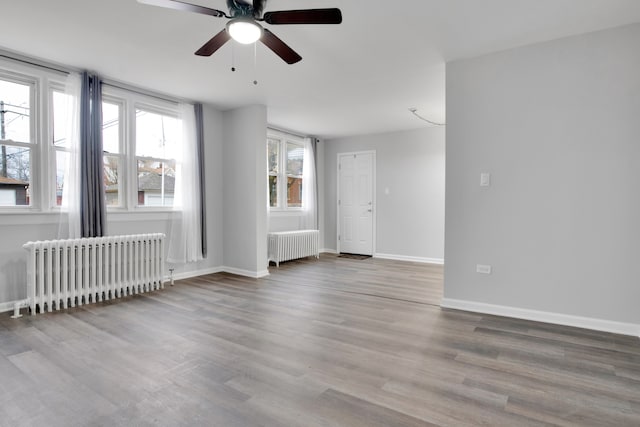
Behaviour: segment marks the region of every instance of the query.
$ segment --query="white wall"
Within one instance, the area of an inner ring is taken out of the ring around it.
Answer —
[[[193,275],[213,270],[223,265],[223,213],[221,207],[223,196],[223,113],[211,106],[203,105],[205,163],[205,192],[207,235],[207,258],[198,262],[176,267],[175,275]]]
[[[21,246],[28,241],[43,240],[56,238],[58,227],[58,215],[47,215],[1,214],[0,220],[0,303],[26,298],[26,257],[27,253]]]
[[[272,232],[289,231],[297,230],[301,229],[301,215],[297,213],[273,213],[273,212],[269,214],[268,227],[268,231]]]
[[[26,252],[21,246],[28,241],[57,239],[60,219],[58,214],[4,214],[0,216],[0,309],[5,302],[26,298]],[[211,107],[204,106],[205,163],[207,167],[205,171],[207,198],[207,224],[208,256],[205,260],[175,269],[177,274],[192,274],[206,271],[222,266],[222,213],[221,209],[222,189],[222,113]],[[163,232],[170,238],[172,212],[137,213],[116,213],[110,212],[107,216],[107,230],[109,235]]]
[[[376,254],[383,256],[389,255],[400,258],[434,262],[442,262],[444,257],[444,194],[445,164],[445,129],[440,126],[409,131],[360,136],[323,141],[324,209],[323,225],[325,248],[336,250],[337,153],[376,150],[376,208],[377,212],[376,237]]]
[[[223,181],[224,187],[222,208],[223,212],[223,231],[224,265],[228,270],[251,276],[261,276],[267,274],[267,163],[265,147],[267,130],[266,115],[266,106],[256,105],[223,112],[223,133],[224,137],[223,154]]]
[[[447,67],[447,166],[445,302],[467,302],[468,307],[490,311],[510,307],[513,315],[535,317],[535,310],[553,314],[560,324],[598,319],[622,324],[599,323],[598,328],[628,332],[640,322],[640,196],[640,28],[640,24],[626,27],[569,38],[451,63]],[[478,183],[481,171],[492,173],[492,187],[482,189]],[[493,265],[493,274],[483,275],[475,273],[476,263]]]

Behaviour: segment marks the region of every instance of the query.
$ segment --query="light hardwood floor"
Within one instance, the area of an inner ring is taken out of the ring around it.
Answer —
[[[271,277],[255,280],[221,273],[182,281],[162,291],[13,321],[7,313],[0,316],[0,426],[151,426],[360,426],[371,427],[449,425],[527,426],[531,425],[640,426],[640,339],[532,322],[440,309],[443,267],[372,259],[357,261],[324,254],[320,260],[306,259],[271,267]]]

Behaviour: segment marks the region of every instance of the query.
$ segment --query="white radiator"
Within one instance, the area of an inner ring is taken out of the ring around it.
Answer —
[[[280,262],[311,256],[319,257],[319,230],[299,230],[297,231],[276,232],[268,233],[268,260],[275,262],[278,267]]]
[[[164,264],[164,233],[131,235],[76,239],[29,242],[22,246],[28,251],[27,270],[27,290],[28,304],[32,314],[36,314],[36,305],[41,313],[109,299],[163,288]]]

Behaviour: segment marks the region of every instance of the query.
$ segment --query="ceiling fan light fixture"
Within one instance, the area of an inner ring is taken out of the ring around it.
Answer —
[[[263,31],[262,27],[252,19],[248,18],[235,18],[227,23],[227,30],[232,38],[239,43],[244,44],[251,44],[256,42],[262,37]]]

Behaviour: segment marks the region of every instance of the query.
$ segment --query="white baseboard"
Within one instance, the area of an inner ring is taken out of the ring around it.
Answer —
[[[24,300],[11,301],[5,302],[0,303],[0,313],[9,312],[14,310],[14,306],[16,302],[21,304],[20,305],[21,310],[22,309],[28,307],[28,300],[24,299]]]
[[[230,267],[222,267],[222,271],[232,274],[253,278],[260,278],[264,277],[269,276],[269,270],[256,271],[252,271]]]
[[[186,279],[194,277],[223,272],[234,274],[247,277],[256,278],[260,278],[264,277],[269,276],[268,270],[256,271],[251,271],[242,269],[238,269],[233,267],[220,266],[207,269],[197,270],[178,273],[174,274],[174,280],[179,280]],[[169,281],[169,277],[167,275],[164,282]]]
[[[506,306],[496,305],[456,299],[443,298],[440,307],[515,318],[574,327],[640,337],[640,324],[626,323],[571,315],[533,310]]]
[[[324,248],[322,249],[320,249],[320,253],[326,253],[335,254],[339,253],[334,249]]]
[[[215,267],[206,269],[196,270],[184,272],[176,273],[173,275],[174,280],[180,280],[205,275],[217,273],[225,271],[224,267]],[[169,280],[169,276],[166,276],[165,281]]]
[[[434,264],[443,265],[444,263],[444,259],[438,258],[431,258],[410,256],[389,254],[380,253],[376,253],[372,256],[375,258],[403,261]]]
[[[13,311],[14,307],[14,302],[12,301],[10,302],[6,302],[0,303],[0,313],[9,312],[9,311]]]

